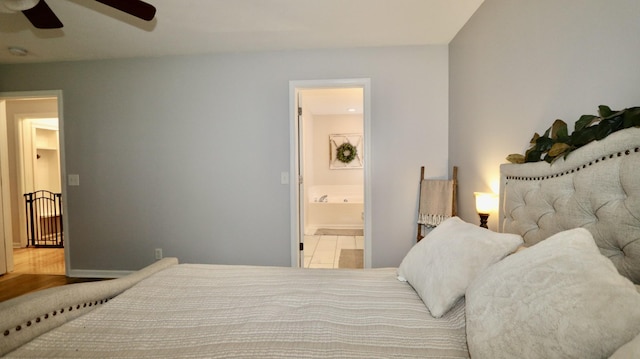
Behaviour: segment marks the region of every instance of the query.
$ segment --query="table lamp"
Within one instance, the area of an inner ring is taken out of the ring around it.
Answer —
[[[488,228],[487,223],[488,218],[490,213],[494,211],[498,208],[498,195],[494,193],[474,192],[475,199],[476,203],[476,210],[480,217],[480,226],[484,228]]]

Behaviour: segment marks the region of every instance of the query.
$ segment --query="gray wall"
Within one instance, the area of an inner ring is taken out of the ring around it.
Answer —
[[[372,267],[397,266],[415,240],[415,227],[419,166],[427,162],[429,176],[443,176],[447,173],[448,93],[448,46],[408,47],[214,55],[0,66],[0,91],[62,90],[67,173],[80,174],[80,187],[67,187],[69,249],[72,270],[133,270],[154,261],[154,248],[163,247],[165,256],[176,256],[183,262],[271,265],[290,265],[289,187],[280,184],[280,172],[289,170],[289,81],[343,78],[372,78],[372,199]]]
[[[534,132],[543,133],[556,118],[564,119],[572,131],[574,122],[583,114],[597,114],[598,105],[605,104],[617,109],[640,105],[640,20],[640,0],[535,0],[485,0],[483,4],[450,44],[450,117],[449,154],[451,162],[460,166],[460,216],[468,221],[477,221],[472,193],[476,191],[489,191],[499,178],[499,165],[509,153],[524,153]],[[490,228],[497,229],[497,215],[491,215]]]

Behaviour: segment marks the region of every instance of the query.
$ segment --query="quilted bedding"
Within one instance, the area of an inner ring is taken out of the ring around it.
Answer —
[[[10,358],[38,357],[82,358],[250,358],[468,358],[465,330],[464,300],[459,301],[443,318],[436,319],[431,316],[422,301],[410,286],[396,279],[396,269],[345,270],[299,269],[290,268],[183,264],[170,267],[142,281],[104,305],[37,338],[9,354]]]

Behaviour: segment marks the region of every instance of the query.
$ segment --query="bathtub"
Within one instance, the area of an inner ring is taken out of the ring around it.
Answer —
[[[353,185],[316,185],[308,188],[306,197],[305,220],[305,234],[313,234],[318,228],[351,229],[362,229],[364,224],[364,190],[363,186]]]

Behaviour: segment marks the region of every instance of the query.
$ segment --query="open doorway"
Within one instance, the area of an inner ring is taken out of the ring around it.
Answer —
[[[35,228],[42,241],[37,247],[61,247],[65,236],[63,232],[67,219],[63,215],[63,182],[64,164],[61,107],[62,100],[60,91],[40,91],[34,92],[0,93],[0,165],[2,184],[0,192],[2,237],[0,252],[0,274],[14,272],[34,274],[66,274],[68,268],[65,248],[35,248],[29,228]],[[47,214],[41,209],[35,209],[35,217],[31,218],[33,226],[29,225],[29,205],[24,194],[37,192],[39,189],[55,195],[60,199],[58,208],[47,208]],[[56,242],[49,242],[54,237]]]
[[[357,80],[339,80],[291,82],[291,88],[293,109],[292,128],[292,204],[292,265],[307,268],[362,268],[370,266],[370,212],[367,200],[368,194],[369,129],[370,122],[369,105],[369,79]]]

